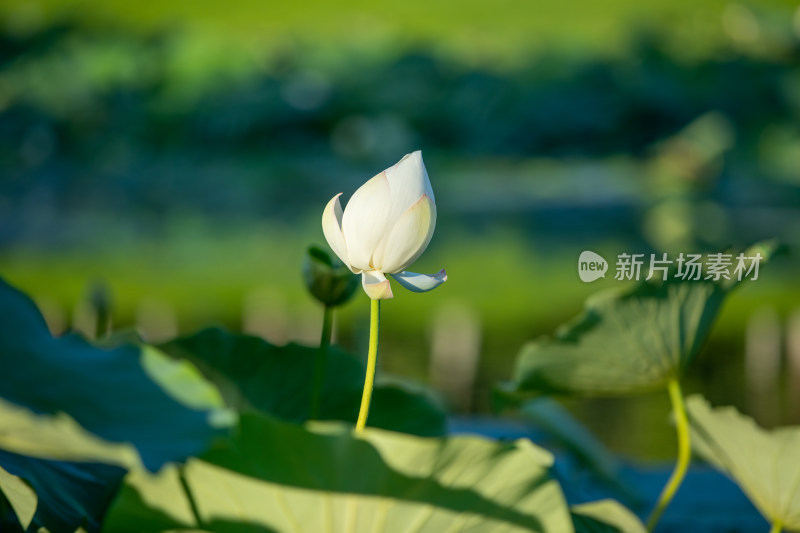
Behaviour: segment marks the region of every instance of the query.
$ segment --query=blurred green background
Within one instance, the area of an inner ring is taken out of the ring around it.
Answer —
[[[609,2],[429,1],[330,3],[219,2],[166,0],[158,3],[5,0],[0,6],[0,274],[35,297],[55,334],[74,327],[91,337],[98,328],[92,303],[110,301],[113,330],[136,327],[146,339],[159,340],[213,323],[263,335],[276,342],[317,342],[322,311],[305,292],[299,270],[308,244],[324,244],[319,220],[323,206],[335,193],[351,194],[361,183],[415,149],[422,149],[437,199],[438,225],[432,244],[413,269],[422,272],[448,271],[449,281],[434,293],[419,295],[400,290],[384,307],[380,366],[386,372],[432,384],[457,413],[488,413],[491,386],[509,376],[518,347],[578,314],[587,294],[624,285],[612,278],[617,253],[705,252],[743,246],[776,236],[790,251],[732,297],[706,351],[689,371],[687,392],[702,391],[715,403],[734,404],[767,425],[800,421],[800,341],[800,263],[793,252],[800,243],[800,6],[785,0],[750,2]],[[643,399],[571,401],[567,405],[614,449],[637,457],[662,458],[673,455],[666,394]],[[365,354],[368,304],[361,292],[336,317],[338,343]],[[589,285],[577,279],[577,257],[585,249],[607,257],[612,275]],[[643,431],[625,430],[632,419]]]

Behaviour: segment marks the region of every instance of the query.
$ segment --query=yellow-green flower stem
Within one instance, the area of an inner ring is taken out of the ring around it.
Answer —
[[[657,504],[648,521],[647,526],[649,532],[653,532],[663,513],[674,497],[684,478],[691,459],[691,446],[689,425],[683,397],[678,379],[673,377],[668,383],[668,390],[673,409],[678,442],[678,455],[675,467],[658,500]]]
[[[327,352],[331,342],[332,333],[333,309],[330,305],[325,305],[323,319],[323,324],[319,349],[317,352],[315,362],[315,368],[310,411],[310,419],[314,420],[318,418],[322,392],[324,385],[324,380],[327,357]]]
[[[380,315],[380,300],[374,299],[371,302],[370,325],[370,331],[368,357],[366,374],[360,410],[355,430],[356,434],[363,432],[367,421],[374,382],[377,358]]]
[[[782,524],[781,520],[777,519],[772,523],[772,525],[770,531],[770,533],[781,533],[782,529]]]

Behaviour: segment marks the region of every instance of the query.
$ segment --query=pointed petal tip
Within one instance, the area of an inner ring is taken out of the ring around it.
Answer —
[[[330,199],[325,209],[327,209],[332,206],[333,206],[337,203],[341,204],[340,202],[340,198],[344,192],[340,192]]]
[[[407,154],[405,154],[396,164],[389,168],[391,169],[403,166],[416,164],[416,165],[424,169],[424,163],[422,159],[422,154],[421,150],[417,150]]]

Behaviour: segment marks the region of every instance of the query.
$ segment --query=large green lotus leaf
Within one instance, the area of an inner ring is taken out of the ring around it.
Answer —
[[[697,354],[708,336],[725,298],[732,288],[742,283],[733,278],[729,280],[681,280],[671,272],[666,281],[644,281],[625,291],[610,290],[599,293],[588,299],[583,313],[574,320],[558,329],[553,338],[544,338],[526,344],[518,355],[512,388],[518,393],[555,393],[597,395],[631,394],[661,388],[673,377],[678,376]],[[773,256],[777,248],[773,242],[756,245],[744,253],[748,258],[761,254],[761,264]]]
[[[647,529],[635,514],[615,500],[602,500],[583,504],[574,505],[570,508],[576,533],[646,533]]]
[[[227,532],[246,531],[347,532],[531,531],[569,533],[572,529],[571,520],[560,486],[547,474],[553,457],[526,440],[502,443],[474,437],[425,438],[368,428],[360,439],[353,435],[349,426],[327,423],[312,424],[309,429],[254,415],[242,415],[239,432],[198,459],[190,459],[183,468],[167,467],[155,475],[144,471],[131,472],[106,521],[107,531],[146,532],[170,529],[199,529]]]
[[[21,478],[10,473],[0,466],[0,491],[9,503],[15,515],[15,517],[23,529],[27,529],[32,520],[36,510],[38,499],[34,490]],[[0,526],[4,517],[0,513]]]
[[[288,421],[301,422],[309,418],[313,371],[317,349],[293,344],[277,346],[257,337],[230,333],[216,327],[158,346],[161,350],[174,357],[191,361],[219,388],[227,406],[241,412],[256,410]],[[369,421],[370,426],[426,436],[442,435],[445,431],[446,417],[442,409],[426,393],[398,384],[383,384],[379,382],[374,389]],[[327,355],[326,372],[321,401],[320,420],[332,420],[355,421],[359,410],[366,368],[360,360],[334,347],[330,347]]]
[[[669,379],[679,374],[697,353],[709,333],[727,292],[721,285],[708,281],[668,281],[659,283],[642,283],[627,292],[609,291],[601,292],[588,300],[583,314],[556,331],[555,337],[537,340],[524,346],[518,357],[514,375],[515,389],[520,392],[569,393],[592,395],[612,395],[641,392],[663,387]]]
[[[769,522],[779,521],[785,529],[800,531],[800,426],[778,428],[770,431],[761,428],[750,418],[741,414],[732,407],[712,408],[703,397],[696,395],[687,398],[687,407],[692,433],[692,444],[695,451],[702,457],[730,476],[740,487]]]
[[[3,377],[0,381],[0,397],[42,413],[66,413],[87,430],[108,441],[134,443],[147,467],[155,469],[166,461],[180,460],[205,448],[206,444],[219,432],[209,421],[210,410],[185,404],[168,392],[167,382],[174,382],[172,389],[189,388],[191,382],[203,379],[186,372],[175,372],[168,365],[155,363],[158,354],[151,354],[145,358],[140,347],[122,346],[112,349],[99,349],[74,334],[56,338],[52,337],[39,311],[27,296],[0,280],[0,365],[3,369]]]

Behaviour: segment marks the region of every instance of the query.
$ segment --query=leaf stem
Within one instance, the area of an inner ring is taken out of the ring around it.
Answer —
[[[366,374],[360,410],[355,430],[357,434],[363,432],[368,417],[374,381],[377,357],[380,315],[380,300],[374,299],[371,300],[370,329],[369,347]]]
[[[323,317],[323,323],[320,344],[315,360],[315,367],[311,401],[310,414],[309,419],[314,420],[318,418],[323,387],[326,367],[328,349],[331,343],[333,316],[333,309],[330,305],[325,305]]]
[[[770,533],[781,533],[782,529],[782,523],[780,519],[775,519],[775,520],[772,524],[770,531]]]
[[[691,459],[691,445],[688,419],[686,413],[685,405],[678,378],[672,378],[668,383],[668,390],[673,409],[678,442],[678,455],[675,467],[657,502],[656,506],[648,521],[647,526],[648,532],[653,532],[663,513],[674,497],[684,478]]]

